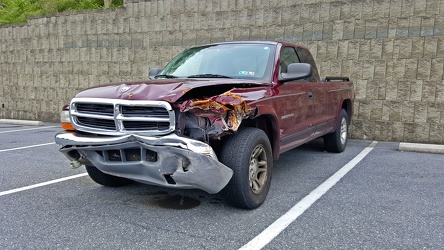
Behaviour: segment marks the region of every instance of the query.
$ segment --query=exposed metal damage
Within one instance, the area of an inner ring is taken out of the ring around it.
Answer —
[[[179,128],[183,129],[185,135],[208,142],[208,138],[215,139],[220,139],[220,137],[228,133],[233,133],[237,131],[243,119],[247,118],[254,113],[254,109],[249,106],[239,95],[233,94],[230,90],[219,95],[203,99],[193,99],[184,101],[180,106],[180,114],[185,114],[188,112],[196,116],[194,118],[189,115],[181,115],[181,119],[179,119]],[[198,136],[195,134],[201,134]]]

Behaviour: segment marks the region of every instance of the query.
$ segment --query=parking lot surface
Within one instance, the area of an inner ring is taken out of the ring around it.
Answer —
[[[58,124],[46,124],[40,127],[0,124],[0,249],[240,249],[339,249],[441,249],[444,244],[444,155],[398,151],[399,143],[350,140],[346,150],[340,154],[327,153],[320,142],[311,143],[285,153],[274,165],[272,184],[266,202],[257,210],[241,210],[226,205],[219,195],[210,195],[200,190],[176,190],[135,183],[119,188],[111,188],[98,185],[87,176],[84,168],[70,169],[68,160],[60,153],[53,139],[56,132],[61,130]]]

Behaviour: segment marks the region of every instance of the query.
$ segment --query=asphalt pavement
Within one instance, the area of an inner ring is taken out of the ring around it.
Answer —
[[[2,123],[0,129],[0,249],[239,249],[246,246],[263,232],[269,230],[277,235],[266,241],[263,249],[441,249],[444,244],[444,181],[443,154],[407,152],[400,150],[400,143],[350,140],[346,150],[340,154],[327,153],[319,141],[311,143],[285,153],[275,162],[272,183],[266,202],[256,210],[236,209],[225,204],[219,195],[210,195],[200,190],[175,190],[135,183],[119,188],[103,187],[93,182],[85,173],[85,168],[69,169],[69,161],[60,153],[53,139],[56,132],[61,130],[58,124],[44,124],[40,127]],[[283,218],[290,218],[278,232],[274,225]],[[318,188],[326,185],[330,186],[321,193]],[[343,176],[332,181],[341,171]],[[297,217],[290,211],[299,211]],[[304,202],[308,197],[311,203]]]

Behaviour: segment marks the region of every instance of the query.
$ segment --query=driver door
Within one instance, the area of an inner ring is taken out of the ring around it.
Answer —
[[[304,79],[304,80],[292,81],[281,84],[277,87],[279,97],[274,105],[278,107],[277,112],[280,125],[281,151],[282,152],[286,151],[296,146],[304,143],[310,139],[314,133],[316,129],[312,122],[315,113],[314,111],[313,94],[311,91],[311,84],[308,79]],[[288,65],[292,63],[301,63],[294,47],[282,47],[280,54],[280,73],[286,73]]]

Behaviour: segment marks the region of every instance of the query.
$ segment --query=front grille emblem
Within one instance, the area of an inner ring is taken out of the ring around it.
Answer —
[[[131,87],[126,85],[124,86],[119,90],[122,92],[122,93],[128,91]]]

